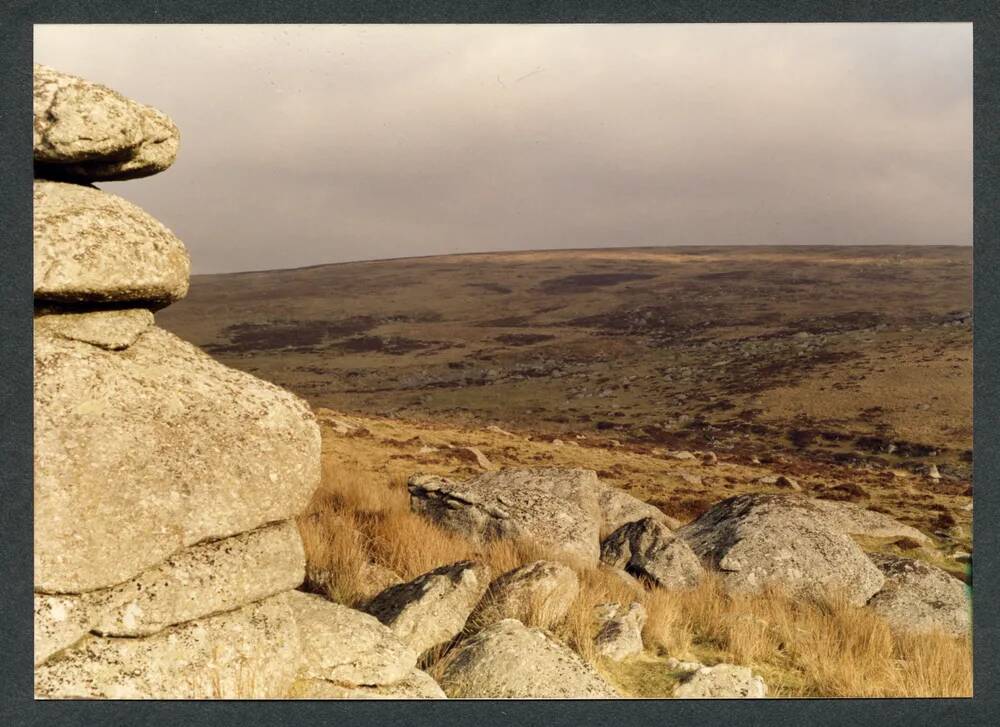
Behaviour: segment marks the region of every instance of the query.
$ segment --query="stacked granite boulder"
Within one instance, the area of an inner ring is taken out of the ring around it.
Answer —
[[[278,387],[219,364],[192,345],[155,326],[152,312],[186,295],[190,261],[183,245],[165,226],[128,201],[96,188],[90,183],[151,175],[170,167],[178,149],[178,131],[166,116],[104,87],[37,65],[34,74],[35,524],[34,551],[36,695],[44,697],[181,698],[220,697],[275,697],[287,695],[300,672],[303,656],[291,591],[304,581],[304,552],[293,518],[303,510],[320,480],[320,432],[306,403]]]

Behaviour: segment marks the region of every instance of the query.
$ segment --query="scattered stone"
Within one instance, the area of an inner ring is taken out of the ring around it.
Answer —
[[[359,423],[350,419],[339,413],[329,409],[321,407],[317,409],[315,413],[319,423],[325,426],[331,431],[337,434],[345,436],[360,436],[369,434],[368,430]]]
[[[408,678],[416,666],[417,655],[415,651],[402,643],[389,629],[372,616],[326,600],[320,596],[294,591],[287,596],[301,640],[301,659],[297,666],[298,679],[322,680],[347,687],[382,685],[392,684]]]
[[[438,449],[434,447],[425,445],[418,450],[418,454],[425,455],[434,453],[438,451]]]
[[[146,638],[108,638],[90,636],[35,668],[35,695],[39,698],[96,699],[227,699],[272,698],[286,694],[294,681],[300,653],[299,635],[284,593],[226,613],[173,626]]]
[[[967,597],[965,584],[945,571],[919,560],[880,554],[870,554],[872,560],[885,576],[885,585],[868,601],[868,606],[888,621],[892,628],[923,633],[937,630],[957,635],[969,635],[971,628],[971,605]]]
[[[702,453],[701,458],[702,464],[706,466],[713,466],[718,464],[718,457],[715,452],[711,451],[706,452]]]
[[[624,525],[606,538],[601,547],[601,557],[604,564],[624,570],[631,575],[648,579],[658,586],[668,589],[682,589],[696,586],[704,575],[704,569],[699,559],[686,542],[678,538],[660,522],[649,518]]]
[[[738,495],[718,503],[694,522],[677,531],[697,555],[721,573],[722,584],[730,591],[755,591],[770,583],[780,583],[793,593],[821,596],[831,589],[842,591],[853,605],[862,605],[882,587],[884,577],[854,541],[831,526],[823,511],[815,506],[815,501],[800,495],[757,494]]]
[[[118,196],[90,187],[74,184],[36,180],[34,184],[34,298],[38,300],[60,303],[143,303],[161,305],[183,298],[187,291],[190,262],[184,246],[166,227],[135,205]]]
[[[691,673],[689,677],[675,688],[673,695],[676,698],[715,698],[719,699],[738,698],[765,698],[767,693],[767,688],[762,678],[754,675],[749,668],[730,664],[720,664],[712,667],[704,666]]]
[[[613,687],[575,653],[542,629],[528,628],[514,619],[505,619],[484,629],[459,645],[451,654],[440,683],[445,692],[453,698],[614,698],[619,696]]]
[[[703,483],[702,479],[700,476],[685,472],[680,473],[681,478],[684,483],[693,486],[701,486]]]
[[[452,453],[461,460],[475,464],[484,470],[489,471],[497,468],[477,447],[468,446],[452,448]]]
[[[249,375],[223,366],[193,346],[154,326],[124,351],[111,351],[41,331],[35,338],[35,590],[51,593],[79,593],[122,583],[187,546],[208,539],[222,538],[295,516],[304,509],[319,481],[320,431],[307,405],[289,392]]]
[[[694,661],[681,661],[674,657],[671,657],[666,660],[666,666],[670,671],[685,672],[694,672],[704,667],[702,663]]]
[[[492,622],[507,618],[546,627],[563,619],[579,592],[579,578],[572,568],[557,562],[538,560],[504,574],[491,583],[470,619],[473,623],[483,619]]]
[[[502,538],[531,540],[564,556],[577,559],[583,567],[596,565],[599,558],[599,534],[601,520],[597,496],[598,482],[595,471],[582,469],[535,468],[531,469],[507,469],[483,474],[463,482],[432,475],[413,475],[408,482],[411,508],[442,526],[478,542]]]
[[[663,454],[666,457],[681,461],[688,461],[695,460],[696,456],[692,453],[688,451],[668,451]]]
[[[816,495],[818,499],[846,502],[858,502],[869,499],[869,495],[867,491],[859,485],[852,483],[843,483],[825,489]]]
[[[606,620],[595,639],[595,648],[598,654],[614,661],[618,661],[640,654],[643,650],[642,633],[647,617],[646,609],[638,602],[633,602],[625,612],[619,611],[612,617]]]
[[[184,549],[127,582],[103,592],[100,597],[118,605],[96,621],[92,629],[104,636],[142,636],[155,633],[170,625],[229,610],[299,586],[304,578],[305,557],[301,538],[294,523],[288,521],[220,540],[198,544]]]
[[[498,426],[494,425],[487,425],[486,430],[503,436],[512,437],[517,436],[512,433],[503,429]]]
[[[927,475],[930,479],[937,480],[941,479],[941,475],[937,465],[932,463],[928,468],[928,471]]]
[[[463,561],[438,568],[409,582],[390,587],[371,600],[365,610],[391,629],[397,638],[415,651],[418,655],[435,646],[446,643],[462,631],[470,614],[483,595],[489,583],[490,575],[488,566],[470,561]]]
[[[162,112],[126,98],[107,88],[35,63],[33,83],[33,156],[36,163],[36,173],[86,181],[119,180],[147,176],[165,170],[175,160],[180,136],[172,121]]]

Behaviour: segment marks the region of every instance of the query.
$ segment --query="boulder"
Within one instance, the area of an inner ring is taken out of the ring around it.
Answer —
[[[597,477],[595,471],[582,469],[536,468],[532,469],[507,469],[483,474],[463,482],[431,475],[415,475],[408,481],[411,509],[447,528],[479,542],[497,538],[527,539],[577,561],[584,567],[595,566],[599,559],[599,534],[601,521],[597,495]]]
[[[539,560],[506,573],[492,582],[470,618],[473,623],[490,623],[507,618],[546,627],[563,620],[579,591],[579,578],[573,569],[561,563]]]
[[[671,529],[675,529],[681,525],[680,521],[668,516],[656,507],[645,502],[633,496],[621,489],[599,482],[598,487],[598,503],[601,514],[601,528],[603,533],[609,533],[628,523],[637,521],[646,518],[652,518],[661,522]]]
[[[426,673],[414,668],[407,677],[395,683],[386,685],[370,685],[348,686],[323,680],[311,679],[300,679],[293,684],[290,694],[291,698],[304,699],[419,699],[447,698],[445,694],[438,684]]]
[[[58,182],[35,180],[34,188],[34,299],[66,304],[143,303],[163,305],[181,298],[187,293],[190,262],[183,244],[166,227],[135,205],[117,196],[91,187]]]
[[[297,675],[299,679],[324,681],[344,687],[371,686],[393,684],[409,678],[416,664],[417,654],[397,639],[391,631],[370,615],[326,600],[320,596],[294,591],[286,595],[301,637],[301,660],[298,666]]]
[[[515,619],[505,619],[484,629],[462,643],[446,657],[447,661],[440,683],[447,695],[453,698],[612,698],[619,696],[613,687],[575,653],[542,629],[526,627]]]
[[[957,635],[969,635],[971,631],[971,605],[967,596],[965,584],[945,571],[919,560],[872,553],[870,558],[885,576],[885,585],[868,602],[869,607],[884,618],[894,629],[921,633],[940,631]]]
[[[605,620],[595,639],[595,650],[600,656],[615,661],[619,661],[639,654],[643,651],[642,630],[645,624],[647,617],[646,609],[638,602],[633,602],[628,609],[622,609],[616,608],[615,614]]]
[[[33,83],[33,155],[38,176],[54,175],[62,178],[88,181],[129,179],[151,175],[168,168],[176,158],[180,134],[170,119],[160,111],[131,100],[108,88],[35,63]]]
[[[44,333],[57,337],[83,342],[109,350],[123,350],[134,344],[140,335],[154,325],[154,318],[151,311],[141,308],[86,311],[85,312],[51,309],[36,309],[34,320],[34,330],[38,333]]]
[[[880,538],[908,538],[920,544],[930,544],[930,537],[915,528],[907,525],[886,514],[867,509],[862,506],[848,502],[822,499],[814,499],[811,504],[824,514],[833,528],[844,534]]]
[[[118,606],[103,614],[91,629],[104,636],[138,636],[152,634],[168,626],[211,614],[223,612],[299,586],[303,582],[305,559],[301,538],[294,523],[287,521],[220,540],[201,543],[182,550],[123,584],[100,593]]]
[[[112,351],[43,331],[35,336],[35,404],[34,569],[36,590],[49,593],[78,593],[116,585],[161,562],[184,547],[209,539],[219,539],[292,517],[304,509],[320,479],[320,439],[318,427],[307,405],[290,393],[250,375],[222,366],[193,346],[156,327],[146,330],[128,349]]]
[[[719,699],[740,698],[765,698],[767,693],[767,687],[762,678],[754,675],[749,668],[730,664],[720,664],[712,667],[702,667],[693,672],[680,684],[675,689],[672,695],[676,698],[715,698]]]
[[[720,572],[723,585],[730,591],[755,591],[770,583],[780,584],[794,594],[825,595],[830,589],[841,591],[853,605],[862,605],[881,588],[884,577],[854,541],[831,526],[822,510],[815,507],[814,501],[801,495],[757,494],[738,495],[718,503],[695,521],[677,531],[677,536],[683,539],[702,560]]]
[[[366,605],[366,610],[389,628],[403,642],[419,655],[433,647],[446,643],[462,631],[469,616],[488,586],[490,575],[488,566],[468,560],[440,567],[409,582],[392,586],[376,596]]]
[[[601,544],[601,559],[607,565],[624,570],[631,575],[648,579],[658,586],[668,589],[691,588],[699,584],[704,575],[704,569],[699,558],[685,541],[676,537],[662,522],[649,518],[624,525],[615,531]]]
[[[285,594],[281,594],[226,613],[168,628],[152,636],[141,638],[109,638],[90,636],[35,668],[35,693],[38,698],[105,699],[202,699],[271,698],[286,694],[294,681],[299,660],[299,636]]]

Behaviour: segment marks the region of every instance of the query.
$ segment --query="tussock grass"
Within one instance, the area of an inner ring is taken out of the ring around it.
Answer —
[[[662,663],[670,656],[711,664],[725,662],[747,665],[763,676],[773,697],[906,697],[971,696],[972,687],[971,640],[942,634],[912,635],[894,633],[879,616],[833,595],[823,599],[793,598],[775,588],[752,594],[726,594],[717,579],[709,577],[698,587],[684,592],[634,586],[607,569],[577,569],[581,589],[563,619],[554,619],[550,603],[530,603],[521,620],[530,626],[543,627],[635,696],[665,696],[677,678]],[[487,563],[494,577],[541,558],[559,559],[530,544],[508,540],[477,545],[411,512],[404,477],[333,464],[332,456],[324,464],[323,483],[300,522],[310,572],[324,572],[323,590],[330,599],[359,608],[374,595],[366,564],[388,567],[406,581],[447,563],[470,559]],[[647,653],[632,662],[611,665],[595,656],[593,642],[598,626],[594,618],[594,607],[605,602],[641,602],[649,614],[642,634]],[[421,665],[438,678],[455,649],[447,644],[425,655]],[[507,615],[485,603],[467,625],[466,636]]]

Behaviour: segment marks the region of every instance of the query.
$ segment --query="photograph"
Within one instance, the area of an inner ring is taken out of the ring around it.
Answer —
[[[31,74],[33,201],[33,695],[35,700],[764,700],[973,697],[973,26],[972,22],[644,23],[34,24]]]

